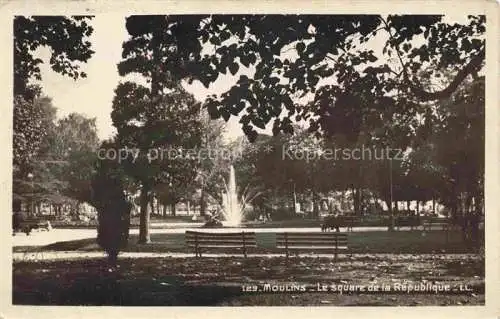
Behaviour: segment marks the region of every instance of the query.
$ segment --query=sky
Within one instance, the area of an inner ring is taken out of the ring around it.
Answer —
[[[121,61],[122,43],[128,39],[128,34],[125,28],[125,16],[114,14],[98,14],[91,22],[94,28],[94,32],[90,39],[95,54],[87,63],[82,65],[82,69],[88,74],[87,78],[76,81],[52,71],[47,63],[41,66],[43,93],[52,98],[53,104],[58,110],[58,117],[60,118],[74,112],[80,113],[96,120],[99,139],[106,139],[114,135],[116,131],[112,124],[110,115],[112,110],[112,101],[115,89],[120,81],[135,80],[131,77],[123,78],[118,75],[117,63]],[[230,88],[242,73],[251,76],[252,70],[242,69],[234,76],[228,75],[220,75],[218,80],[207,89],[197,81],[185,88],[198,100],[203,101],[208,94],[220,94]],[[228,141],[243,135],[238,117],[231,117],[226,126],[225,136]],[[369,44],[378,57],[377,51],[381,51],[386,38],[382,37]],[[47,61],[49,56],[48,48],[37,53]],[[264,132],[271,133],[271,122]],[[322,81],[317,85],[327,84]],[[450,21],[457,21],[453,17]]]

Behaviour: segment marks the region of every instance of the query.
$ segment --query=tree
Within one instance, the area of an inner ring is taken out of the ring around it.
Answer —
[[[13,143],[13,193],[17,196],[21,196],[25,195],[32,203],[38,195],[44,193],[49,190],[54,190],[61,187],[61,182],[57,180],[48,181],[44,176],[48,172],[39,169],[42,164],[39,160],[46,152],[48,137],[53,133],[56,110],[52,103],[51,99],[47,97],[38,97],[33,100],[25,100],[23,96],[17,95],[14,100]],[[14,211],[20,211],[20,201],[14,199],[13,204]]]
[[[191,150],[199,147],[200,139],[200,125],[197,115],[199,111],[199,107],[192,96],[180,88],[165,94],[154,96],[155,102],[150,98],[151,92],[148,88],[131,82],[127,82],[119,85],[115,91],[115,96],[113,102],[112,121],[117,130],[117,152],[128,150],[127,157],[121,160],[125,171],[141,185],[140,201],[141,213],[139,242],[144,243],[150,242],[149,231],[149,212],[147,208],[151,197],[151,192],[158,186],[165,185],[171,188],[168,193],[173,204],[179,200],[179,194],[184,194],[179,187],[193,183],[196,176],[197,158],[188,152],[184,152],[183,149]],[[138,151],[136,158],[132,150]]]
[[[51,157],[54,159],[66,159],[66,165],[62,166],[62,175],[58,178],[67,182],[67,186],[64,190],[64,194],[78,201],[78,203],[90,201],[90,182],[95,169],[95,163],[97,160],[97,152],[99,144],[99,140],[97,135],[96,118],[89,119],[80,114],[73,113],[58,121],[55,134],[51,142],[52,148]]]
[[[45,189],[49,188],[56,189],[61,186],[58,180],[48,184],[34,180],[40,178],[39,174],[35,174],[36,157],[46,150],[47,145],[44,144],[54,125],[55,111],[48,97],[43,97],[40,86],[32,83],[32,80],[41,80],[40,65],[45,61],[35,56],[35,52],[38,48],[47,47],[51,49],[51,57],[49,62],[55,72],[75,78],[86,77],[85,73],[80,71],[79,62],[87,62],[93,53],[90,42],[85,39],[92,34],[93,28],[87,23],[92,17],[80,16],[71,17],[45,16],[16,16],[13,21],[14,37],[14,129],[13,140],[14,194],[28,191],[33,199],[35,191],[34,187]],[[27,181],[26,177],[30,172],[33,176],[31,181]]]
[[[455,216],[459,213],[466,215],[469,211],[469,207],[474,200],[477,211],[481,212],[483,203],[484,163],[484,134],[485,126],[484,112],[485,108],[484,87],[484,77],[466,80],[451,97],[433,106],[435,111],[427,118],[428,124],[422,127],[421,134],[424,138],[422,143],[414,152],[415,163],[423,163],[422,167],[427,171],[429,175],[434,175],[437,194],[445,205],[452,208],[452,212]],[[456,203],[462,203],[461,208]]]
[[[94,53],[91,49],[91,43],[86,39],[93,33],[93,29],[89,22],[92,16],[73,16],[69,17],[59,16],[15,16],[14,23],[14,95],[22,94],[27,100],[34,90],[29,84],[32,79],[41,80],[40,64],[45,63],[42,59],[35,57],[34,52],[41,47],[49,47],[51,51],[51,57],[49,61],[53,71],[75,79],[87,77],[85,73],[80,70],[79,62],[87,62]]]
[[[143,76],[150,85],[150,88],[129,82],[118,85],[113,105],[114,109],[112,115],[113,123],[117,127],[120,145],[137,148],[141,153],[142,157],[135,163],[129,167],[129,173],[135,177],[141,184],[141,216],[139,242],[144,243],[149,242],[149,214],[147,209],[148,195],[155,186],[159,184],[174,185],[173,179],[186,181],[185,176],[189,176],[194,169],[197,160],[190,158],[177,161],[183,169],[175,169],[175,162],[170,159],[157,161],[153,166],[145,155],[153,148],[178,147],[193,148],[199,145],[200,139],[199,123],[196,116],[199,111],[193,97],[186,92],[179,83],[180,79],[173,75],[171,71],[162,66],[163,61],[174,53],[164,45],[165,29],[167,21],[163,16],[138,17],[140,24],[131,24],[128,17],[126,21],[126,26],[131,38],[123,44],[123,60],[118,65],[119,75],[124,76],[131,73],[137,73]]]
[[[206,212],[206,208],[207,194],[211,194],[216,197],[224,190],[221,179],[228,170],[228,162],[235,160],[226,156],[236,150],[232,150],[223,142],[224,123],[219,120],[211,120],[204,110],[199,114],[201,125],[202,136],[201,145],[201,151],[199,161],[199,169],[197,177],[197,184],[199,185],[200,193],[199,204],[200,202],[200,215],[204,216]]]
[[[450,96],[468,75],[478,73],[483,66],[485,55],[485,16],[469,16],[466,24],[448,24],[441,15],[390,15],[386,16],[368,15],[214,15],[210,16],[134,16],[127,18],[127,31],[139,42],[144,40],[141,35],[155,33],[154,38],[169,55],[155,61],[161,65],[163,72],[190,81],[198,80],[208,88],[220,75],[229,72],[235,76],[242,67],[256,68],[252,78],[242,75],[228,91],[219,96],[212,95],[207,98],[205,105],[213,118],[223,117],[227,121],[231,115],[243,114],[240,121],[244,132],[253,141],[256,136],[255,127],[262,128],[273,119],[274,133],[281,131],[288,132],[292,130],[292,120],[307,120],[314,131],[327,131],[329,107],[310,108],[296,102],[296,97],[319,96],[326,91],[334,94],[335,99],[342,99],[342,93],[354,83],[361,81],[377,92],[377,98],[391,98],[396,94],[405,93],[408,101],[421,102],[439,100]],[[423,88],[423,79],[417,75],[430,64],[437,66],[430,76],[437,79],[443,69],[453,70],[453,77],[444,88],[437,91],[430,91]],[[381,54],[370,49],[366,43],[377,37],[386,41]],[[412,112],[412,110],[395,108],[396,112]],[[128,62],[137,64],[141,56]]]
[[[21,96],[16,96],[14,102],[13,141],[13,157],[14,171],[20,171],[22,176],[28,173],[34,160],[38,155],[46,138],[53,128],[56,109],[53,107],[51,99],[47,97],[38,98],[32,101],[26,100]]]
[[[127,200],[125,192],[125,175],[123,170],[114,160],[104,159],[97,162],[96,173],[93,177],[91,184],[91,202],[98,212],[98,230],[97,243],[104,249],[108,255],[108,259],[111,266],[116,265],[118,255],[121,249],[125,248],[128,242],[130,221],[131,203]],[[117,146],[111,141],[105,141],[100,148],[109,149]]]

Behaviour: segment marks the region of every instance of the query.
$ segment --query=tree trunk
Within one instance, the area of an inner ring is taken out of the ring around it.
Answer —
[[[205,195],[204,189],[201,189],[200,204],[200,216],[205,216],[206,212],[206,208]]]
[[[78,217],[80,214],[80,210],[81,202],[79,201],[76,203],[75,212],[76,217]]]
[[[186,210],[187,208],[187,215],[189,216],[191,213],[190,202],[189,199],[186,203],[187,206]]]
[[[312,194],[313,200],[312,198],[313,206],[313,217],[316,218],[319,216],[319,211],[317,203],[318,199],[318,197],[317,193],[315,189],[313,189]]]
[[[117,266],[118,250],[114,249],[107,252],[108,258],[108,262],[110,267],[114,267]]]
[[[145,184],[141,187],[140,200],[140,217],[139,240],[139,244],[146,244],[151,242],[149,230],[150,217],[150,213],[148,209],[149,196],[149,186]]]
[[[167,208],[165,204],[161,205],[163,206],[163,217],[166,217],[167,215],[167,209],[165,208]]]
[[[388,231],[393,231],[395,228],[395,223],[393,211],[393,204],[389,198],[385,200],[386,205],[388,208],[389,215],[388,226]]]
[[[352,192],[353,190],[353,199],[354,213],[355,215],[359,215],[361,214],[360,210],[361,204],[361,195],[360,188],[353,185]]]
[[[340,208],[342,210],[344,210],[345,204],[345,195],[346,197],[345,192],[347,191],[343,190],[341,192]]]
[[[154,217],[155,213],[154,201],[154,197],[152,197],[150,201],[150,211],[151,215],[153,215]]]
[[[171,208],[172,216],[175,217],[176,215],[176,203],[172,203],[174,204],[171,204]]]

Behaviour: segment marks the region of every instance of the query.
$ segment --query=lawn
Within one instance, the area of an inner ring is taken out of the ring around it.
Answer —
[[[374,231],[352,232],[348,235],[349,248],[350,253],[462,253],[477,252],[480,246],[476,244],[463,244],[460,231],[451,231],[447,240],[445,232],[438,230],[424,232],[416,230],[391,232],[383,231]],[[138,235],[131,235],[128,246],[124,251],[133,252],[189,252],[184,243],[184,233],[151,233],[152,243],[147,245],[137,245]],[[94,238],[78,240],[57,242],[40,248],[44,251],[100,251]],[[279,252],[275,247],[276,236],[274,232],[257,232],[256,237],[258,248],[252,251],[256,253]],[[28,247],[14,247],[14,252],[25,251]]]
[[[349,253],[341,255],[336,263],[333,258],[315,257],[315,253],[291,257],[287,264],[285,257],[224,257],[182,258],[178,257],[148,258],[120,258],[117,272],[109,272],[104,258],[82,258],[74,260],[14,261],[13,266],[13,300],[15,304],[42,305],[186,305],[226,306],[265,305],[340,305],[344,306],[405,305],[411,306],[428,305],[484,305],[484,257],[479,246],[462,242],[460,232],[450,232],[448,239],[443,231],[402,231],[398,232],[368,231],[349,233]],[[183,233],[152,233],[152,243],[147,245],[137,245],[137,236],[131,236],[127,252],[190,252],[185,246]],[[100,251],[93,238],[56,243],[38,248],[44,251]],[[394,290],[393,286],[401,283],[432,285],[450,285],[452,290],[445,292],[408,293]],[[275,249],[275,232],[257,232],[256,237],[259,246],[253,253],[283,253]],[[326,286],[349,285],[364,287],[364,291],[339,293],[334,291],[318,291],[317,284]],[[305,291],[265,291],[274,284],[277,290],[288,285],[294,289],[304,287]],[[368,291],[368,287],[391,286],[391,291]],[[30,247],[16,247],[13,251],[22,251]],[[459,291],[460,285],[467,286],[468,291]]]

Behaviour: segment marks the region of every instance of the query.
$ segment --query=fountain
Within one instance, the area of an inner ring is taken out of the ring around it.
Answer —
[[[248,186],[243,191],[241,198],[238,198],[238,190],[236,184],[235,171],[233,165],[230,166],[229,178],[227,182],[223,180],[225,188],[225,192],[222,193],[222,211],[221,213],[224,221],[220,222],[217,216],[213,216],[205,223],[203,227],[239,227],[242,223],[244,215],[244,210],[247,204],[261,194],[260,192],[256,192],[250,197]]]
[[[231,227],[240,226],[243,219],[243,212],[244,204],[239,203],[236,186],[235,171],[232,164],[230,167],[229,181],[225,184],[226,192],[222,194],[222,213],[225,221],[223,224]]]

